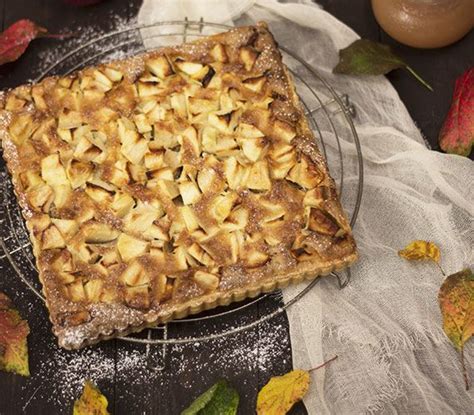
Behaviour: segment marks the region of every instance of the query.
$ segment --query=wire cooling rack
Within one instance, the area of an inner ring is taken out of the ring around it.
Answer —
[[[350,214],[351,225],[355,224],[360,206],[363,187],[363,164],[360,143],[352,120],[355,116],[355,109],[347,95],[337,93],[310,65],[287,49],[280,45],[284,60],[294,78],[297,90],[319,145],[328,161],[330,170],[337,183],[345,207]],[[33,81],[37,82],[49,75],[64,75],[86,66],[143,52],[151,48],[189,41],[213,33],[229,30],[230,26],[186,19],[182,21],[160,22],[147,25],[135,25],[100,36],[67,53],[49,67]],[[299,292],[282,305],[264,315],[250,316],[242,311],[269,296],[281,296],[281,292],[265,294],[245,302],[223,307],[162,325],[135,336],[121,337],[122,341],[145,344],[148,352],[151,345],[162,345],[162,357],[166,355],[166,345],[205,341],[237,333],[251,328],[278,315],[294,304],[316,285],[320,278],[299,285]],[[25,285],[44,301],[27,232],[7,172],[2,170],[0,187],[2,195],[0,207],[0,246],[3,251],[0,258],[6,258]],[[348,172],[343,160],[343,144],[357,155],[357,163],[354,171]],[[345,276],[333,273],[341,289],[350,281],[350,270],[346,270]],[[186,332],[193,331],[191,336],[169,335],[171,325],[176,325],[175,333],[180,333],[179,328],[188,325]],[[343,181],[349,174],[351,179],[349,183]]]

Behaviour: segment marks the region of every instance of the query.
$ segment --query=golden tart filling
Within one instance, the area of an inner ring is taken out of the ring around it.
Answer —
[[[273,38],[263,22],[255,26],[239,28],[184,45],[159,49],[142,55],[93,67],[62,77],[50,77],[35,85],[21,86],[3,94],[0,133],[5,157],[27,225],[54,331],[62,348],[76,348],[251,296],[348,266],[357,258],[356,247],[326,164],[316,145],[290,77]]]

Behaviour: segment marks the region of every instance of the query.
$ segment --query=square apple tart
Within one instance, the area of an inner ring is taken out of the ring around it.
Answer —
[[[176,47],[167,47],[120,61],[103,64],[62,77],[50,77],[34,85],[24,85],[2,94],[0,124],[3,152],[28,229],[54,332],[63,348],[74,349],[255,295],[346,267],[357,259],[356,245],[326,163],[318,148],[274,39],[263,22],[255,26],[239,28]]]

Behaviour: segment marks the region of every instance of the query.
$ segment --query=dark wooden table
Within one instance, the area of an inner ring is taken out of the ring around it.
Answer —
[[[378,25],[372,13],[369,0],[362,0],[352,1],[350,7],[345,0],[324,0],[318,1],[329,12],[356,31],[360,36],[388,44],[420,74],[429,82],[434,89],[433,93],[424,88],[419,88],[413,78],[403,71],[395,71],[389,74],[388,78],[396,89],[412,117],[428,142],[433,149],[439,150],[438,139],[439,131],[450,105],[455,81],[465,70],[474,65],[474,30],[458,42],[447,47],[433,50],[424,50],[416,49],[403,45],[389,37]]]
[[[112,340],[98,346],[91,352],[63,352],[56,349],[44,306],[21,283],[6,260],[0,262],[0,291],[6,292],[18,306],[23,316],[28,318],[32,331],[29,340],[32,377],[28,379],[0,372],[0,415],[27,413],[32,414],[45,414],[70,413],[72,405],[71,392],[81,380],[81,373],[88,373],[89,367],[81,369],[81,365],[96,365],[106,371],[111,369],[103,362],[116,362],[109,378],[93,373],[100,378],[99,386],[109,399],[109,407],[113,414],[176,414],[217,379],[222,377],[230,380],[241,393],[240,414],[253,414],[257,390],[273,375],[283,373],[291,369],[291,347],[286,316],[281,315],[269,325],[262,325],[246,333],[230,337],[223,341],[168,348],[164,361],[161,355],[162,349],[150,353],[151,364],[134,372],[125,367],[136,355],[144,351],[138,346]],[[453,46],[435,50],[416,50],[399,44],[386,35],[377,24],[372,14],[369,0],[352,0],[349,7],[347,0],[320,0],[321,4],[330,12],[357,31],[361,36],[391,44],[435,89],[432,93],[417,85],[409,75],[402,71],[393,72],[389,77],[412,116],[434,150],[438,148],[437,137],[439,129],[449,106],[455,79],[465,70],[474,64],[474,31]],[[0,0],[0,15],[2,30],[20,18],[30,18],[54,32],[83,30],[94,25],[106,31],[116,26],[111,14],[118,15],[123,19],[134,19],[142,0],[108,0],[98,5],[85,8],[76,8],[64,5],[61,0]],[[18,85],[30,78],[38,59],[55,46],[53,41],[40,39],[18,61],[0,68],[0,89]],[[279,299],[270,298],[246,309],[245,313],[249,316],[264,314],[280,305]],[[271,353],[254,347],[255,341],[271,334],[275,343]],[[292,414],[306,414],[303,404],[299,404],[293,409]],[[153,364],[164,365],[164,370],[157,374]],[[237,343],[240,349],[238,354],[228,354]],[[78,372],[73,378],[66,372]],[[58,382],[62,372],[65,378]]]

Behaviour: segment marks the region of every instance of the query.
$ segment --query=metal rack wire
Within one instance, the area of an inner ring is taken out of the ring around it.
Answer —
[[[355,109],[347,95],[339,94],[308,64],[290,51],[280,45],[284,60],[293,76],[303,105],[311,126],[317,137],[319,145],[327,159],[332,175],[336,178],[341,196],[345,195],[344,177],[346,173],[343,158],[341,140],[352,145],[356,152],[358,161],[357,171],[352,172],[357,178],[357,185],[351,188],[353,203],[350,212],[351,225],[355,224],[360,206],[363,187],[363,164],[360,144],[352,119],[355,115]],[[37,82],[49,75],[58,74],[64,75],[88,65],[115,58],[118,51],[124,56],[146,51],[151,42],[155,45],[159,40],[188,41],[204,36],[204,32],[216,32],[230,30],[229,26],[201,21],[186,21],[159,22],[147,25],[137,25],[106,34],[83,44],[65,55],[50,66],[33,81]],[[144,337],[131,336],[120,338],[123,341],[146,345],[148,355],[151,345],[162,345],[162,358],[166,353],[166,345],[204,341],[234,334],[247,330],[275,317],[297,302],[318,283],[319,278],[301,285],[301,290],[283,305],[250,321],[242,320],[243,310],[257,303],[266,297],[279,294],[265,294],[244,303],[225,307],[221,307],[210,313],[190,317],[172,322],[147,331]],[[7,258],[19,278],[44,302],[41,290],[27,232],[13,192],[13,187],[5,171],[1,173],[2,202],[0,206],[0,246],[3,251],[0,258]],[[168,326],[190,324],[198,322],[200,327],[206,329],[188,337],[169,337]],[[342,289],[350,280],[350,270],[348,270],[345,279],[338,274],[333,273]],[[220,328],[218,319],[223,316],[234,318],[233,323]]]

